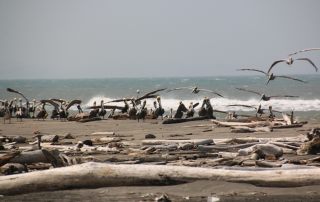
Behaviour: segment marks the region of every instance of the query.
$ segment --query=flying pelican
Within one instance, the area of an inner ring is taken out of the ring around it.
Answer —
[[[292,65],[294,61],[299,60],[303,60],[308,62],[314,67],[317,72],[318,70],[318,69],[316,65],[308,58],[299,58],[293,59],[291,56],[286,59],[284,59],[278,60],[273,62],[268,71],[268,75],[269,74],[273,67],[277,64],[281,62],[285,62],[288,65]]]
[[[238,106],[241,107],[252,108],[256,110],[256,117],[259,114],[261,117],[262,113],[263,115],[265,110],[269,110],[270,113],[270,111],[272,112],[283,113],[281,112],[276,110],[272,110],[272,106],[271,109],[269,106],[269,109],[264,109],[260,106],[262,105],[260,103],[258,107],[257,107],[249,105],[236,104],[233,104],[229,105],[226,106],[230,107]]]
[[[303,52],[311,51],[316,50],[320,50],[320,48],[307,48],[309,49],[305,49],[294,52],[288,55],[289,56],[290,56]]]
[[[201,91],[212,93],[217,95],[221,97],[223,97],[222,95],[218,93],[211,90],[203,89],[201,89],[196,86],[192,87],[192,86],[188,87],[181,87],[168,90],[167,92],[170,92],[176,90],[180,90],[187,89],[191,90],[191,93],[196,94],[197,94]]]
[[[245,68],[241,69],[238,70],[242,71],[254,71],[259,72],[265,74],[265,75],[268,79],[267,83],[265,84],[268,85],[268,83],[272,80],[276,79],[277,78],[284,78],[293,80],[305,83],[307,83],[307,82],[302,80],[287,76],[281,75],[282,76],[274,75],[272,72],[271,74],[263,71],[261,70],[248,68]]]
[[[259,100],[268,101],[272,98],[286,97],[295,98],[299,96],[284,95],[268,96],[263,93],[260,93],[255,91],[242,88],[236,88],[237,90],[249,92],[256,94],[261,96],[261,99]]]

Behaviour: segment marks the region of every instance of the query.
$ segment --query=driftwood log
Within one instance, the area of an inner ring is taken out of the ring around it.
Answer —
[[[200,117],[184,118],[178,119],[180,118],[173,118],[167,119],[162,122],[162,124],[171,124],[180,123],[193,121],[204,120],[209,118],[207,117],[202,116]]]
[[[261,186],[294,187],[298,186],[315,185],[320,184],[320,168],[306,168],[298,169],[294,168],[288,169],[256,170],[213,169],[205,168],[195,168],[179,166],[147,165],[116,165],[100,163],[93,163],[91,162],[72,166],[22,174],[17,175],[5,176],[0,177],[0,194],[5,195],[21,194],[31,192],[46,191],[81,188],[92,188],[116,186],[153,185],[170,184],[174,184],[199,180],[213,180],[248,183]]]

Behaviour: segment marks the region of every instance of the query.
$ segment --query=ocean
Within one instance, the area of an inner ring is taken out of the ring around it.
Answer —
[[[19,95],[5,91],[8,87],[22,92],[29,100],[36,99],[36,100],[54,98],[60,98],[68,100],[77,99],[81,99],[83,108],[92,105],[95,100],[99,104],[101,100],[108,101],[115,99],[127,97],[136,97],[139,88],[140,95],[161,88],[166,88],[171,89],[180,87],[197,86],[200,88],[216,91],[225,97],[221,98],[211,93],[203,92],[196,94],[192,94],[190,90],[179,90],[168,92],[164,91],[160,92],[163,106],[168,113],[170,108],[176,109],[180,100],[187,106],[192,102],[200,102],[205,97],[209,97],[215,109],[227,111],[241,111],[245,113],[250,113],[253,109],[241,107],[227,107],[231,104],[257,105],[262,104],[263,108],[267,108],[271,104],[274,110],[286,112],[293,110],[298,114],[300,118],[309,120],[311,119],[320,120],[320,74],[314,75],[294,75],[294,77],[307,81],[307,83],[303,83],[291,80],[278,78],[266,85],[266,78],[261,76],[230,76],[208,77],[181,77],[159,78],[116,78],[94,79],[55,79],[15,80],[0,80],[0,100],[9,100]],[[244,88],[264,93],[267,95],[289,95],[300,96],[297,98],[279,98],[268,101],[260,101],[260,96],[247,92],[237,90],[236,87]],[[147,106],[152,107],[153,100],[148,100]]]

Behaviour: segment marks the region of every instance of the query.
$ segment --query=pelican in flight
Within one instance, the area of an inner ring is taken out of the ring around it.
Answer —
[[[285,97],[295,98],[299,96],[284,95],[268,96],[263,93],[260,93],[255,91],[242,88],[236,88],[237,90],[244,91],[256,94],[262,97],[261,98],[260,100],[267,101],[268,101],[272,98],[276,98]]]
[[[320,48],[307,48],[309,49],[305,49],[294,52],[288,55],[289,56],[290,56],[303,52],[311,51],[316,50],[320,50]]]
[[[244,69],[239,69],[239,71],[254,71],[259,72],[265,74],[265,75],[268,79],[267,83],[265,84],[268,85],[268,84],[271,80],[275,80],[277,78],[284,78],[293,80],[305,83],[306,83],[308,82],[299,79],[287,76],[282,75],[278,76],[279,75],[275,75],[272,73],[268,73],[264,71],[256,69],[248,68],[242,68]]]
[[[310,63],[315,69],[317,72],[318,70],[318,69],[316,65],[308,58],[299,58],[293,59],[290,55],[287,59],[283,59],[279,60],[273,62],[269,69],[267,73],[269,74],[272,69],[275,65],[279,63],[284,62],[288,65],[292,65],[294,61],[299,60],[306,61]]]
[[[181,87],[168,90],[167,92],[170,92],[176,90],[180,90],[187,89],[191,90],[191,93],[196,94],[198,94],[200,91],[212,93],[217,95],[221,97],[223,97],[222,95],[218,93],[211,90],[203,89],[201,89],[196,86],[191,86],[189,87]]]

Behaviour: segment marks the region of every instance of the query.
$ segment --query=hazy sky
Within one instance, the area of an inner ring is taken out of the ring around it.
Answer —
[[[267,69],[274,60],[284,58],[290,52],[309,47],[320,47],[320,0],[266,0],[262,1],[252,0],[223,0],[219,1],[209,0],[103,0],[0,0],[0,79],[23,78],[71,78],[169,76],[205,76],[236,75],[241,73],[235,70],[242,67],[258,67]],[[309,74],[314,73],[314,69],[308,64],[298,62],[291,68],[281,65],[274,69],[282,73],[305,73]],[[320,68],[320,51],[302,55],[309,56]]]

